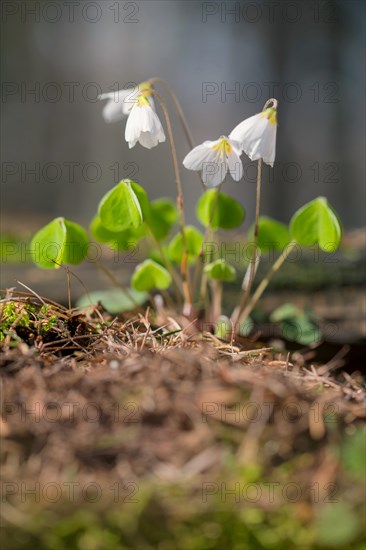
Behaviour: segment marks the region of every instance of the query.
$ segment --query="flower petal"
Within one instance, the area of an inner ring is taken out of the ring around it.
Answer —
[[[110,123],[119,121],[123,119],[125,114],[123,108],[124,103],[124,99],[130,94],[131,90],[120,90],[118,91],[102,94],[97,98],[101,100],[107,99],[108,100],[106,104],[103,109],[103,117],[106,122]]]
[[[215,187],[224,181],[228,168],[228,164],[226,156],[223,149],[219,147],[222,142],[222,137],[214,141],[206,141],[192,150],[188,154],[183,160],[183,164],[187,169],[196,170],[203,170],[201,175],[203,183],[208,187]]]
[[[135,87],[134,89],[130,89],[128,95],[124,98],[122,106],[123,111],[125,115],[129,115],[129,114],[137,101],[138,98],[140,94],[139,87]],[[154,111],[155,111],[155,104],[152,96],[149,96],[145,98],[147,99],[149,104]]]
[[[276,140],[277,124],[269,121],[267,117],[263,116],[262,112],[245,120],[235,127],[229,136],[229,140],[234,140],[240,143],[242,150],[248,155],[251,160],[257,160],[261,158],[265,162],[273,167],[276,150]]]
[[[215,151],[209,146],[215,142],[207,141],[202,144],[198,146],[191,150],[186,156],[183,161],[183,165],[188,169],[193,170],[201,170],[204,162],[209,161],[213,159],[215,155]]]
[[[203,167],[202,174],[202,180],[205,186],[209,188],[215,187],[221,184],[225,179],[228,167],[226,159],[222,160],[216,159],[216,161],[212,162],[205,163]]]
[[[243,174],[243,167],[242,162],[239,155],[238,155],[237,151],[233,146],[232,150],[227,156],[228,169],[229,169],[231,177],[236,181],[238,181],[242,178]]]
[[[277,124],[269,124],[270,128],[266,132],[262,139],[262,157],[264,162],[268,164],[273,168],[275,160],[276,152],[276,144]]]
[[[137,142],[139,138],[141,131],[141,127],[143,114],[138,106],[135,106],[131,111],[128,117],[125,129],[125,139],[129,144],[130,148],[134,146]]]
[[[150,105],[140,105],[136,104],[130,112],[126,125],[125,134],[125,138],[131,148],[139,141],[141,145],[149,149],[155,146],[160,142],[164,142],[166,138],[159,118]]]

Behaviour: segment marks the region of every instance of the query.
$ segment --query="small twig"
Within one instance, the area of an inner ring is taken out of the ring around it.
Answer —
[[[67,277],[68,299],[68,303],[69,307],[68,311],[71,311],[72,307],[71,306],[71,291],[70,278],[70,274],[74,276],[78,281],[81,285],[85,291],[88,298],[90,301],[90,296],[89,291],[83,282],[77,274],[72,271],[69,267],[59,263],[54,260],[53,261],[53,262],[67,272]]]
[[[23,301],[27,298],[34,296],[43,304],[47,305],[51,305],[61,310],[66,312],[68,310],[64,306],[58,303],[43,296],[43,297],[39,295],[34,291],[19,281],[15,281],[19,284],[26,288],[31,292],[28,293],[12,289],[6,290],[1,289],[0,292],[4,292],[7,294],[10,292],[13,297],[1,299],[0,303],[2,303],[15,300],[16,299],[19,301]]]
[[[4,342],[5,347],[9,348],[10,343],[12,335],[12,331],[13,333],[13,334],[16,338],[18,336],[14,330],[20,320],[22,319],[24,312],[22,311],[15,319],[9,328],[6,336]]]
[[[96,261],[96,264],[98,268],[99,269],[106,275],[113,284],[113,285],[121,290],[132,303],[134,307],[141,311],[144,311],[141,307],[136,301],[131,294],[118,280],[114,275],[108,268],[98,261]]]
[[[166,122],[174,168],[177,192],[177,203],[179,219],[179,225],[182,238],[183,256],[181,264],[181,271],[183,282],[183,291],[186,303],[185,305],[187,310],[191,310],[192,304],[192,292],[189,279],[188,262],[187,264],[188,252],[185,231],[184,202],[179,168],[175,143],[169,113],[165,102],[159,94],[154,89],[151,93],[157,98],[163,111]]]
[[[335,355],[329,362],[322,366],[318,369],[318,373],[321,375],[327,374],[327,373],[340,367],[344,364],[343,359],[349,352],[350,350],[350,346],[348,345],[344,345]]]
[[[16,282],[25,288],[32,294],[38,298],[43,305],[46,305],[46,303],[39,294],[38,294],[29,287],[23,283],[18,280],[16,280]]]

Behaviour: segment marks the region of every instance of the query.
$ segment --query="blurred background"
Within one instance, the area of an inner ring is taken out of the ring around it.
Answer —
[[[162,1],[119,1],[37,2],[28,1],[6,1],[2,5],[2,124],[2,228],[36,228],[59,214],[83,224],[91,220],[101,196],[122,178],[131,177],[144,186],[152,198],[175,195],[174,176],[167,142],[149,151],[138,145],[130,151],[124,140],[125,121],[108,125],[102,119],[103,103],[95,99],[99,93],[123,88],[153,76],[160,76],[169,82],[178,95],[197,144],[230,132],[237,123],[261,110],[266,100],[273,95],[279,102],[278,150],[275,169],[264,171],[262,212],[287,222],[298,207],[319,195],[326,195],[339,213],[347,230],[364,225],[365,132],[364,3],[359,1],[244,1],[240,2]],[[241,200],[250,214],[253,210],[255,191],[255,167],[244,154],[245,179],[236,184],[229,177],[224,190]],[[182,169],[188,221],[195,222],[194,205],[201,191],[195,174]],[[178,122],[173,115],[179,158],[183,159],[189,149]],[[247,225],[253,221],[248,214]]]

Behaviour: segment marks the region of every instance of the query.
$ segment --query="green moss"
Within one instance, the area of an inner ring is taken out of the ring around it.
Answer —
[[[33,335],[34,337],[38,334],[45,336],[54,329],[58,322],[58,319],[50,306],[46,304],[40,307],[33,304],[14,301],[9,301],[3,305],[1,312],[0,331],[0,341],[5,340],[6,336],[10,335],[10,341],[22,339],[26,341]]]
[[[190,484],[177,486],[156,484],[144,490],[140,489],[137,503],[117,502],[110,504],[99,502],[94,505],[60,504],[43,508],[41,504],[32,508],[29,518],[30,523],[15,527],[4,527],[4,550],[12,548],[22,549],[35,548],[42,550],[63,550],[67,548],[87,548],[91,550],[148,550],[156,548],[167,550],[219,550],[225,548],[244,550],[253,548],[257,550],[290,548],[295,549],[311,548],[315,550],[322,547],[324,537],[318,534],[318,523],[303,521],[301,509],[293,503],[286,503],[279,506],[276,501],[271,507],[261,507],[261,503],[236,502],[234,497],[222,502],[219,496],[208,503],[203,503],[200,492],[193,493]],[[352,543],[356,549],[360,540],[358,530],[353,531],[342,548],[346,550]]]

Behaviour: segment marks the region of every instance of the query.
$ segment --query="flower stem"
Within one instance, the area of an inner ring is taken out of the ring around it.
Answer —
[[[156,246],[158,250],[162,260],[166,268],[169,272],[171,276],[173,281],[173,285],[176,297],[179,304],[182,304],[181,292],[180,283],[179,277],[169,259],[165,253],[163,248],[158,240],[154,235],[150,227],[148,226],[151,242]]]
[[[291,241],[286,247],[281,254],[277,259],[266,276],[261,282],[255,291],[251,299],[248,304],[243,311],[240,317],[239,321],[245,321],[252,311],[256,305],[258,301],[267,287],[274,274],[278,271],[291,252],[297,245],[296,241]]]
[[[245,277],[244,277],[242,287],[244,291],[240,304],[237,308],[235,308],[231,317],[231,321],[234,329],[241,318],[249,298],[253,281],[255,276],[257,261],[258,224],[260,208],[261,188],[262,162],[261,157],[258,161],[257,185],[256,202],[255,222],[254,231],[254,247],[253,256],[249,268],[249,278],[247,286],[244,285]],[[269,98],[266,102],[261,112],[265,111],[272,103],[273,108],[277,110],[278,103],[275,98]]]
[[[271,98],[267,100],[262,110],[262,112],[266,110],[269,106],[270,105],[272,104],[273,108],[277,110],[278,105],[278,101],[274,98]]]
[[[176,111],[181,124],[188,143],[191,149],[195,148],[194,147],[194,143],[193,138],[186,119],[181,106],[178,100],[176,95],[170,85],[163,79],[159,77],[154,77],[148,80],[150,84],[156,83],[161,85],[166,89],[170,96],[174,105]]]
[[[204,246],[212,234],[212,224],[215,212],[218,204],[220,191],[222,184],[217,188],[217,190],[210,214],[209,222],[205,232],[199,257],[197,259],[194,276],[193,291],[193,295],[195,295],[196,290],[200,274],[202,267],[204,255]],[[199,308],[204,299],[205,292],[204,289],[207,282],[207,279],[203,273],[202,277],[202,281],[199,298]]]
[[[214,325],[221,314],[222,303],[223,285],[222,281],[214,280],[210,283],[211,289],[211,304],[212,302],[211,311],[211,321]]]
[[[253,256],[250,263],[249,269],[250,271],[248,284],[244,290],[240,304],[234,311],[231,317],[231,321],[234,327],[235,327],[241,317],[243,311],[247,303],[250,293],[253,281],[255,275],[255,271],[257,259],[257,245],[258,237],[259,217],[260,209],[261,187],[262,163],[262,159],[258,159],[258,164],[257,185],[256,200],[255,222],[254,231],[254,242],[253,240],[254,247]]]
[[[176,150],[172,128],[169,113],[165,102],[159,94],[154,89],[152,93],[158,100],[163,111],[166,122],[169,138],[174,170],[175,174],[177,193],[177,203],[179,219],[180,233],[181,231],[183,250],[183,257],[181,265],[182,284],[185,301],[184,310],[186,312],[190,312],[192,305],[192,296],[191,287],[189,279],[187,243],[185,233],[184,202],[181,182]]]
[[[194,140],[185,116],[179,101],[176,95],[170,85],[163,79],[159,77],[154,77],[149,79],[149,83],[153,85],[154,83],[162,85],[167,91],[170,96],[175,109],[177,114],[190,149],[192,150],[195,146]],[[206,190],[199,174],[197,171],[197,176],[201,187],[203,191]]]

